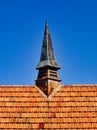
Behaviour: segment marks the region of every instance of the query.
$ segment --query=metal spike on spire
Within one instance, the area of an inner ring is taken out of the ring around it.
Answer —
[[[44,33],[43,43],[41,53],[40,61],[36,68],[37,69],[43,68],[44,67],[48,67],[46,66],[51,67],[58,69],[60,69],[60,67],[57,62],[55,58],[53,48],[51,39],[48,27],[48,25],[47,21],[46,21]]]

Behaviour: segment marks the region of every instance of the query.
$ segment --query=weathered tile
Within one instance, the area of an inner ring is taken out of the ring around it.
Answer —
[[[0,87],[0,129],[4,128],[12,130],[15,129],[19,130],[20,129],[29,129],[27,130],[36,129],[46,129],[44,130],[51,129],[58,129],[56,130],[63,129],[69,130],[74,129],[97,129],[97,85],[67,85],[69,86],[64,86],[62,87],[51,96],[49,101],[44,95],[42,95],[37,87],[29,86],[4,86]]]

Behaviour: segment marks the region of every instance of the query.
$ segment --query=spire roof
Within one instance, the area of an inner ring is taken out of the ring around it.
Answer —
[[[50,67],[57,68],[55,69],[60,69],[60,67],[57,62],[55,58],[53,48],[51,39],[48,27],[48,23],[46,22],[45,26],[44,35],[42,48],[41,53],[40,61],[36,68],[37,69],[38,69],[49,66]]]

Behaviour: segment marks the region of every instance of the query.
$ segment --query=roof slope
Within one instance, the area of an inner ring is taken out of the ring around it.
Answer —
[[[40,89],[34,86],[0,86],[0,130],[2,129],[11,130],[17,129],[18,130],[22,129],[25,130],[42,129],[49,130],[49,129],[53,130],[57,130],[61,129],[66,130],[72,130],[70,129],[79,130],[84,129],[84,130],[88,129],[92,130],[97,129],[97,85],[71,85],[67,86],[64,86],[60,88],[60,89],[53,93],[53,95],[47,99]]]

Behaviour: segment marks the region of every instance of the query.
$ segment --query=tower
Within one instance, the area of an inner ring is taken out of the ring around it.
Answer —
[[[48,96],[54,91],[54,89],[60,85],[60,81],[61,81],[59,78],[58,73],[58,69],[59,71],[60,67],[57,62],[54,55],[54,52],[51,39],[48,27],[48,23],[46,22],[45,26],[44,35],[42,48],[41,53],[40,61],[36,68],[39,72],[38,71],[38,76],[36,81],[36,85]]]

